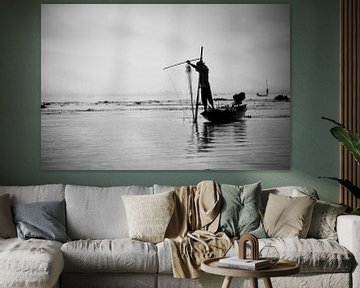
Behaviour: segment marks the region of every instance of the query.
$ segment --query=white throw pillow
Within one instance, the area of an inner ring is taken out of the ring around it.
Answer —
[[[126,212],[129,229],[129,238],[154,243],[161,242],[164,238],[165,233],[173,213],[175,205],[175,202],[173,196],[174,191],[152,195],[126,195],[122,196]]]

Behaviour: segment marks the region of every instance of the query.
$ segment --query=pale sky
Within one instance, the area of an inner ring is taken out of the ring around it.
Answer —
[[[187,84],[183,66],[163,71],[163,67],[185,60],[199,57],[200,47],[204,46],[204,60],[210,70],[210,83],[214,93],[249,91],[264,92],[266,78],[272,92],[290,92],[290,6],[286,4],[187,4],[41,4],[41,71],[42,101],[68,100],[79,95],[88,95],[104,101],[109,93],[121,100],[127,95],[151,94],[151,99],[164,98],[170,93],[187,91]],[[193,77],[196,81],[197,74],[193,71]]]

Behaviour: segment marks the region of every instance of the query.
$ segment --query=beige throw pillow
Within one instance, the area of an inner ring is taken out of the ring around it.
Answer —
[[[161,242],[164,238],[165,232],[174,210],[175,204],[173,196],[173,191],[164,193],[151,195],[126,195],[122,196],[126,212],[129,229],[129,238],[154,243]]]
[[[306,238],[310,225],[312,214],[316,200],[310,197],[292,197],[270,194],[269,199],[267,204],[263,221],[264,227],[269,237],[290,238],[297,237],[302,238]]]
[[[5,195],[0,196],[0,238],[12,238],[17,236],[16,231],[15,224],[14,224],[12,215],[11,210],[10,198],[9,194],[5,194]]]

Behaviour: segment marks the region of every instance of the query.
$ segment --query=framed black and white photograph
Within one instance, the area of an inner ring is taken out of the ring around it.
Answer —
[[[290,5],[286,4],[41,4],[41,168],[47,170],[282,170],[290,168],[290,124],[291,120],[290,59]]]

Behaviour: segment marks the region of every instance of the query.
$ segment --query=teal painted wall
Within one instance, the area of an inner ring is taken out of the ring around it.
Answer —
[[[46,183],[66,183],[103,186],[140,184],[145,185],[160,184],[175,185],[194,184],[203,179],[213,179],[221,183],[242,184],[262,180],[265,187],[289,185],[308,185],[317,189],[322,199],[334,202],[338,201],[338,185],[328,180],[316,179],[318,175],[337,176],[339,167],[338,160],[338,146],[336,141],[332,139],[329,132],[330,124],[321,119],[321,115],[338,119],[339,63],[338,0],[319,0],[259,1],[263,3],[291,3],[291,29],[292,33],[291,50],[291,89],[292,101],[291,106],[292,122],[291,143],[292,147],[291,158],[291,169],[286,171],[50,171],[41,171],[40,166],[40,105],[41,101],[40,88],[40,3],[69,3],[69,1],[9,0],[2,0],[0,6],[0,185],[24,185]],[[74,0],[70,3],[127,3],[119,1],[78,1]],[[239,0],[226,3],[260,3],[257,1]],[[185,3],[224,3],[213,1],[198,1],[192,0]],[[145,3],[175,3],[175,1],[147,1]]]

